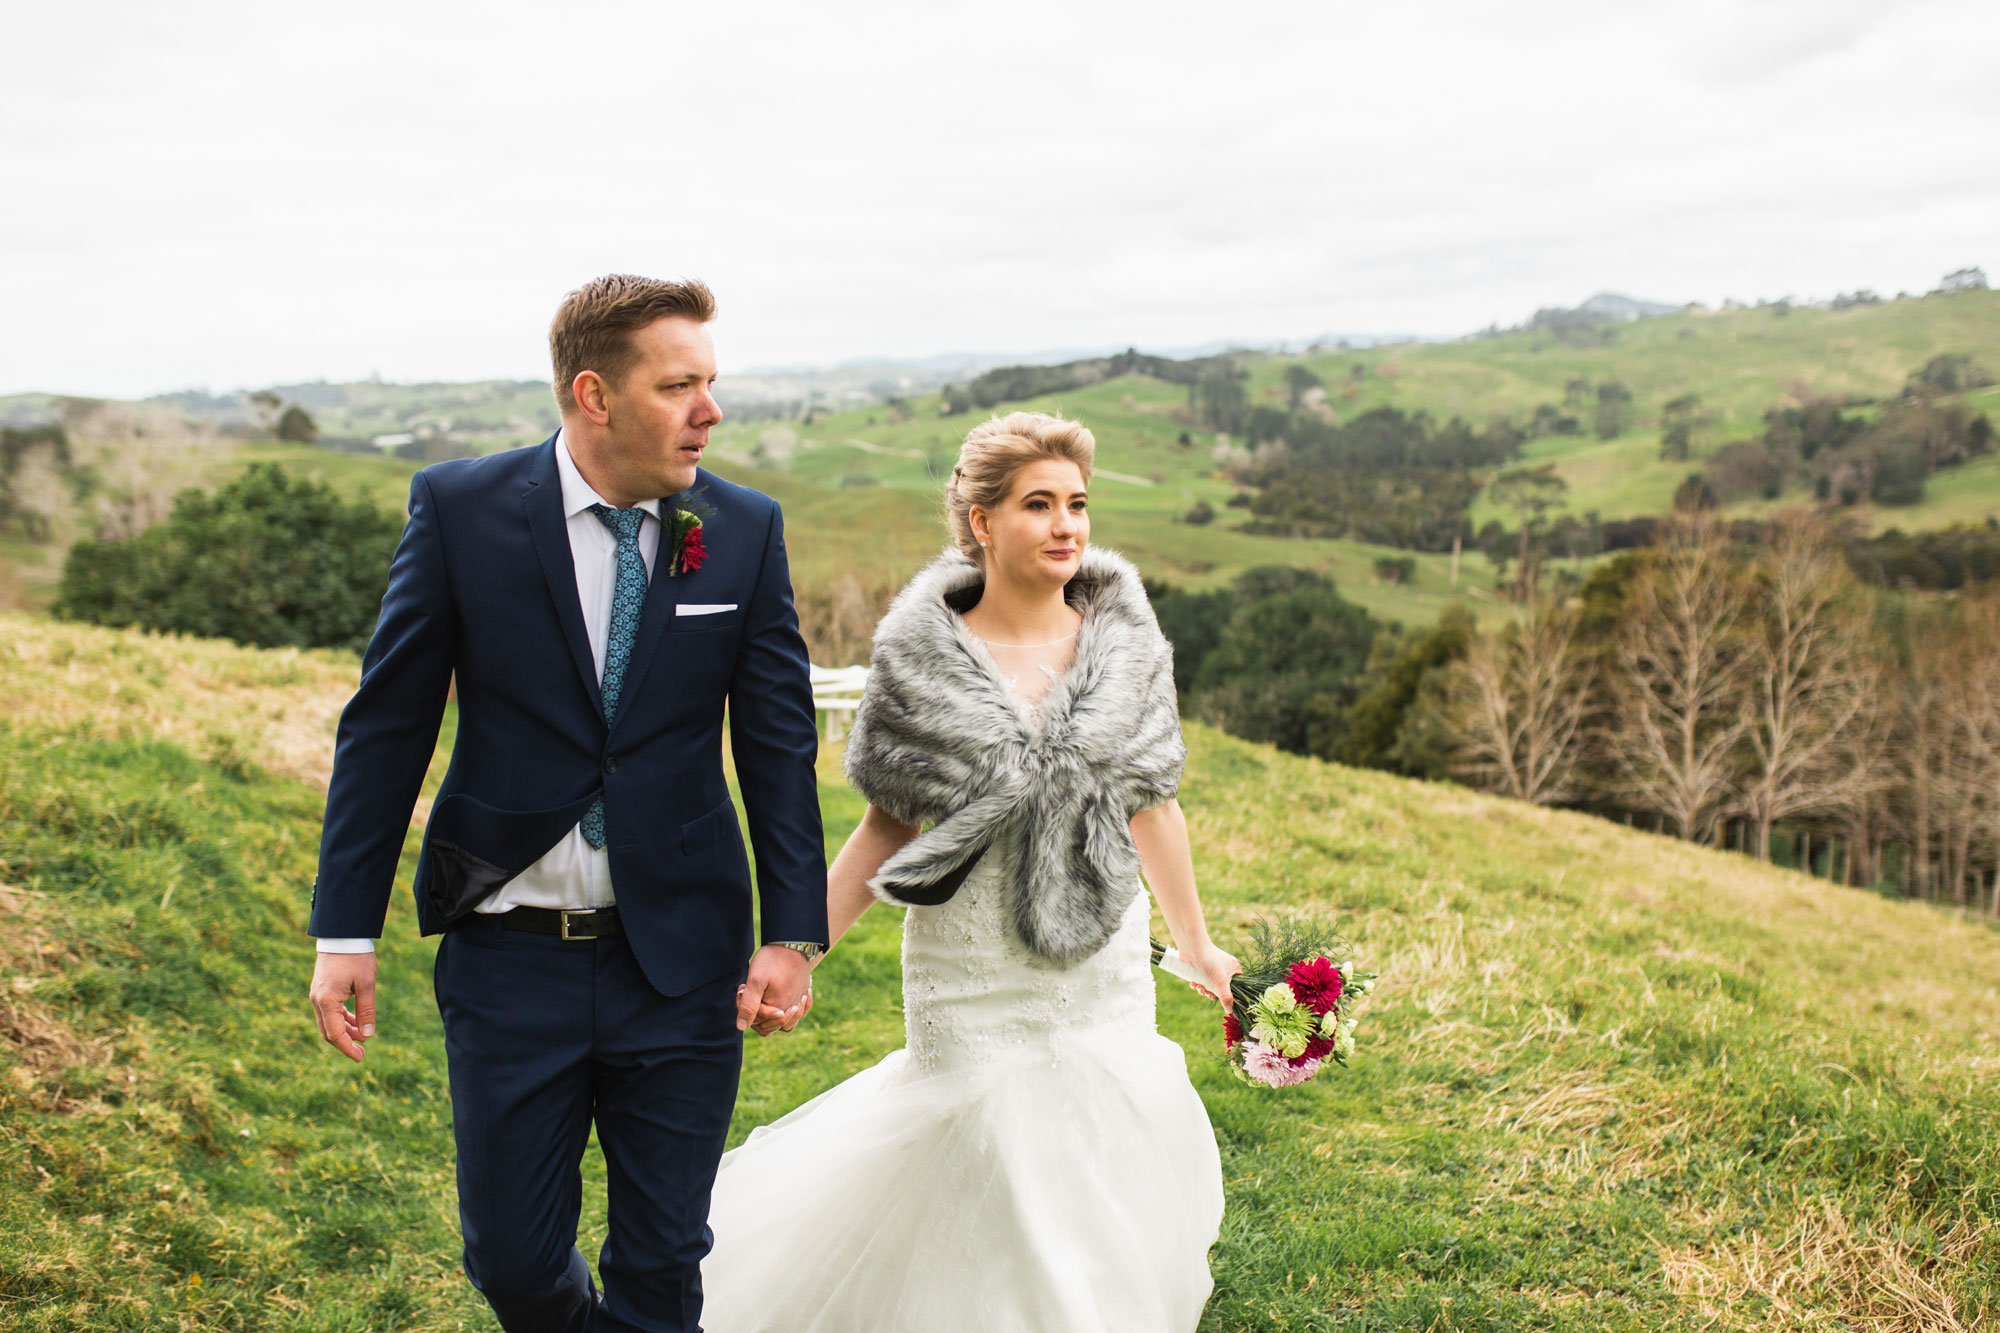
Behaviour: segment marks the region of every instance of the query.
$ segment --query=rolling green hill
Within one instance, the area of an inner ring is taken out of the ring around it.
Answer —
[[[1702,463],[1660,460],[1657,416],[1662,403],[1696,392],[1716,418],[1705,453],[1761,431],[1763,412],[1781,403],[1819,395],[1879,397],[1900,393],[1907,376],[1935,355],[1966,353],[2000,373],[2000,291],[1835,310],[1757,309],[1664,316],[1613,326],[1609,345],[1578,347],[1535,333],[1251,361],[1251,401],[1283,405],[1285,367],[1302,363],[1324,379],[1332,408],[1345,419],[1381,406],[1483,422],[1500,416],[1523,422],[1540,403],[1562,404],[1569,380],[1622,380],[1634,393],[1633,426],[1608,442],[1587,435],[1543,438],[1528,445],[1526,461],[1552,463],[1570,487],[1566,506],[1609,519],[1664,513],[1676,486]],[[1187,423],[1187,389],[1139,376],[1125,376],[1008,406],[1072,415],[1090,425],[1098,440],[1093,539],[1128,550],[1152,575],[1195,588],[1217,586],[1254,564],[1279,563],[1313,567],[1333,576],[1346,594],[1386,618],[1428,622],[1456,594],[1446,557],[1419,556],[1416,583],[1408,590],[1376,581],[1374,559],[1397,552],[1363,543],[1260,537],[1239,531],[1245,515],[1225,507],[1234,490],[1215,470],[1216,435]],[[900,412],[882,404],[823,417],[808,426],[726,422],[715,435],[722,464],[752,462],[822,487],[935,494],[974,415],[940,418],[937,394],[910,400]],[[1916,530],[2000,513],[2000,461],[1990,458],[1935,475],[1921,504],[1871,511],[1871,527]],[[2000,410],[2000,387],[1967,395],[1975,410]],[[1197,502],[1208,502],[1218,516],[1206,526],[1181,521]],[[1490,582],[1483,560],[1475,559],[1459,584]],[[1482,502],[1474,511],[1474,525],[1502,514]]]
[[[1385,978],[1363,1019],[1355,1067],[1281,1094],[1240,1087],[1219,1066],[1216,1016],[1184,988],[1161,980],[1160,1025],[1184,1046],[1223,1151],[1229,1210],[1216,1251],[1208,1333],[1356,1330],[1975,1330],[2000,1315],[2000,935],[1992,927],[1591,819],[1295,758],[1193,726],[1185,801],[1210,920],[1229,943],[1254,912],[1291,907],[1333,913]],[[302,935],[331,721],[355,674],[351,657],[247,650],[12,618],[0,621],[0,1325],[14,1329],[441,1330],[491,1326],[457,1269],[449,1109],[426,943],[399,893],[384,941],[380,1033],[357,1068],[320,1045],[303,999],[311,952]],[[899,1045],[897,913],[878,907],[821,969],[820,1006],[799,1035],[751,1045],[734,1140]],[[829,754],[821,783],[831,852],[861,813]],[[588,1155],[584,1247],[602,1238],[601,1166]]]
[[[1552,464],[1570,486],[1566,507],[1610,519],[1665,512],[1675,487],[1702,463],[1659,459],[1658,409],[1676,395],[1696,392],[1717,418],[1706,451],[1758,433],[1765,409],[1807,395],[1890,396],[1933,355],[1965,353],[2000,373],[2000,292],[1978,292],[1838,310],[1765,308],[1663,316],[1612,326],[1607,345],[1578,346],[1531,332],[1446,342],[1249,360],[1252,403],[1283,404],[1285,367],[1304,363],[1324,380],[1330,407],[1345,419],[1379,406],[1482,422],[1501,415],[1523,422],[1539,403],[1561,404],[1569,380],[1624,382],[1634,392],[1633,425],[1615,440],[1560,435],[1531,442],[1526,460]],[[1128,552],[1150,576],[1193,589],[1222,586],[1248,568],[1271,563],[1309,567],[1332,576],[1346,595],[1382,618],[1426,624],[1456,597],[1469,596],[1489,616],[1491,571],[1473,554],[1454,580],[1449,556],[1419,555],[1410,585],[1380,582],[1374,562],[1405,553],[1357,542],[1282,538],[1242,532],[1246,513],[1226,506],[1236,489],[1217,472],[1215,434],[1188,423],[1186,388],[1139,376],[1124,376],[1012,405],[1074,415],[1091,426],[1099,442],[1093,540]],[[960,439],[979,414],[940,417],[937,393],[785,423],[728,420],[717,430],[710,464],[723,475],[768,490],[786,503],[802,599],[872,609],[944,540],[937,499]],[[399,507],[413,462],[223,437],[209,433],[148,467],[149,485],[217,484],[250,461],[277,461]],[[357,430],[408,423],[414,414],[504,426],[540,388],[509,383],[459,386],[350,386]],[[1913,531],[2000,514],[2000,457],[1934,474],[1920,504],[1868,511],[1868,526]],[[0,607],[47,605],[66,540],[91,530],[89,505],[82,505],[52,544],[31,544],[13,529],[0,530]],[[128,457],[158,444],[130,431],[78,439],[77,451],[115,491]],[[1975,410],[2000,411],[2000,387],[1967,395]],[[30,415],[50,406],[30,395],[0,405]],[[1475,525],[1504,515],[1483,501],[1472,511]],[[1216,515],[1206,524],[1183,521],[1201,503]],[[837,642],[858,642],[851,624]],[[1772,507],[1744,502],[1746,514]]]

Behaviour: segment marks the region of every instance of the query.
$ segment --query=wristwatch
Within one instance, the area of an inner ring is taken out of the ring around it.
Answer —
[[[793,950],[801,954],[809,964],[813,962],[826,951],[824,946],[815,942],[785,941],[767,941],[772,945]]]

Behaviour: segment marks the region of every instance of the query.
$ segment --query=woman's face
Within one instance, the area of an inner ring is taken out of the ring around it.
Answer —
[[[1016,471],[1009,494],[990,512],[979,506],[972,507],[970,517],[975,536],[986,542],[985,554],[990,572],[1018,582],[1044,580],[1063,585],[1076,573],[1089,533],[1086,487],[1079,467],[1068,460],[1040,459]]]

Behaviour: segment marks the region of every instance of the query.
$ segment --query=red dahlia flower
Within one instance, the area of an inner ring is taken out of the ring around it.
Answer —
[[[1323,1015],[1335,1007],[1343,991],[1343,977],[1326,957],[1317,957],[1296,963],[1289,969],[1286,980],[1301,1005]]]
[[[683,540],[681,551],[681,566],[684,571],[691,573],[697,571],[705,560],[705,552],[701,529],[697,527],[690,531]]]
[[[1243,1041],[1245,1035],[1241,1022],[1233,1011],[1225,1015],[1224,1029],[1226,1048],[1233,1050],[1235,1046]]]

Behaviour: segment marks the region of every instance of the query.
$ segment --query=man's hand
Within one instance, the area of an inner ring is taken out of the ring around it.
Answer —
[[[754,1030],[761,1036],[777,1030],[791,1031],[810,1009],[810,964],[798,951],[776,945],[765,945],[752,957],[747,979],[737,996],[737,1027],[739,1031]]]
[[[357,1063],[364,1059],[362,1044],[375,1033],[375,989],[378,963],[374,953],[318,953],[309,993],[321,1036]],[[352,1013],[345,1006],[350,995],[356,1003]]]

